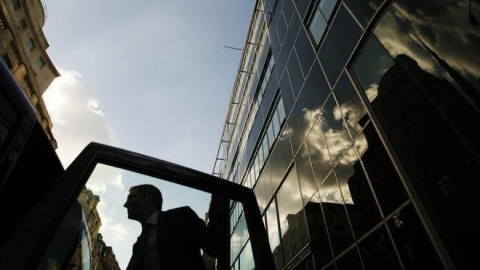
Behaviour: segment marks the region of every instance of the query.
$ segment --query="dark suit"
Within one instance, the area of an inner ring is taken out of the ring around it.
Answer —
[[[200,249],[204,247],[207,235],[207,228],[205,222],[197,216],[195,212],[189,207],[182,207],[160,212],[157,221],[157,246],[161,270],[205,270],[206,268],[201,254]],[[144,249],[141,235],[134,245],[132,257],[126,270],[143,270],[143,259],[142,254]]]

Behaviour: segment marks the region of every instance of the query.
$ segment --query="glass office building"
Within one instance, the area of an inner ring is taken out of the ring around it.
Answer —
[[[480,188],[480,54],[480,2],[468,0],[257,0],[235,82],[213,173],[219,176],[252,188],[257,196],[277,269],[471,269],[475,267],[479,240],[479,204],[475,194]],[[254,269],[254,264],[241,205],[231,204],[231,269]]]

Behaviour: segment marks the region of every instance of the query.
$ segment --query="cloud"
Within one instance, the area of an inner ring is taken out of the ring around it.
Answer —
[[[102,226],[100,230],[104,237],[109,239],[109,244],[115,244],[122,243],[129,237],[131,237],[131,233],[129,233],[129,229],[124,224],[116,222],[108,213],[113,210],[108,208],[108,203],[106,203],[101,199],[97,205],[97,209],[101,220]]]
[[[369,101],[372,102],[378,95],[378,84],[371,84],[368,89],[365,90],[365,92]]]
[[[61,76],[54,80],[43,96],[46,105],[53,124],[52,131],[58,144],[57,153],[64,167],[68,166],[90,142],[96,142],[114,146],[118,146],[118,140],[114,130],[107,120],[106,116],[102,110],[100,101],[95,92],[83,79],[81,73],[73,70],[59,69]],[[118,200],[123,199],[117,191],[124,191],[122,170],[104,165],[97,165],[86,185],[95,194],[99,194],[102,198],[96,207],[102,222],[101,232],[107,245],[113,245],[119,261],[130,256],[129,249],[123,251],[117,247],[134,243],[136,237],[131,234],[133,230],[117,220],[112,213],[120,210],[111,208],[111,201],[115,202],[114,207],[121,205]],[[117,196],[106,196],[113,193]]]
[[[123,182],[123,176],[122,172],[118,168],[107,166],[100,164],[98,164],[89,179],[86,185],[90,189],[95,193],[103,193],[107,190],[107,186],[110,185],[117,187],[123,190],[124,187]]]
[[[315,173],[321,177],[316,181],[322,181],[323,177],[327,175],[332,168],[330,164],[331,160],[337,165],[336,168],[337,173],[341,169],[350,171],[352,166],[358,161],[358,156],[354,148],[362,155],[368,147],[368,143],[363,133],[361,133],[362,127],[359,122],[367,112],[362,105],[351,102],[347,102],[339,105],[335,105],[331,107],[324,107],[323,109],[303,110],[304,114],[304,121],[308,121],[307,127],[313,126],[307,137],[308,149],[313,164],[315,164],[316,169]],[[354,204],[348,185],[348,178],[341,177],[337,176],[339,187],[333,179],[327,178],[324,183],[316,183],[321,184],[320,193],[320,201],[325,202]],[[349,130],[355,134],[360,134],[353,144],[348,131]],[[310,189],[306,194],[311,194],[316,193]],[[377,86],[372,86],[372,91],[376,91]],[[310,187],[302,186],[302,188],[316,188]],[[341,121],[341,125],[335,124]],[[346,118],[344,122],[342,116]],[[318,199],[314,196],[313,200]]]
[[[129,232],[129,229],[123,224],[119,223],[115,223],[108,227],[108,231],[112,236],[110,239],[114,240],[112,244],[119,244],[123,243],[125,239],[131,235]]]
[[[57,153],[64,167],[68,166],[90,142],[97,142],[116,146],[118,143],[113,128],[108,122],[105,115],[101,109],[100,102],[95,93],[82,79],[82,75],[78,71],[71,70],[59,69],[61,76],[55,79],[43,96],[53,124],[52,131],[58,144]],[[111,185],[123,189],[121,174],[116,170],[112,170],[112,168],[97,166],[94,173],[89,181],[86,185],[95,193],[106,191],[107,185]]]
[[[467,2],[459,3],[455,1],[446,1],[442,6],[425,8],[417,5],[410,6],[406,3],[397,2],[393,5],[390,12],[386,13],[379,25],[374,31],[382,44],[393,57],[401,54],[405,54],[416,60],[421,68],[441,78],[444,77],[444,72],[432,58],[422,43],[426,45],[453,68],[465,76],[476,78],[480,75],[480,60],[476,52],[480,35],[476,27],[469,23],[466,15],[467,8]]]
[[[72,70],[59,69],[61,76],[54,80],[43,96],[46,106],[51,118],[53,125],[52,131],[58,144],[57,153],[64,166],[67,167],[84,148],[91,142],[97,142],[114,146],[118,144],[113,128],[109,124],[104,114],[100,108],[100,100],[95,96],[95,92],[83,81],[80,73]]]

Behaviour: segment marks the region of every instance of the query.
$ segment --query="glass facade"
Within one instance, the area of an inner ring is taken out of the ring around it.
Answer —
[[[277,269],[472,269],[476,266],[474,248],[479,241],[479,220],[474,213],[480,206],[475,196],[480,180],[480,31],[474,20],[480,16],[480,6],[468,0],[399,0],[395,1],[383,0],[258,0],[247,42],[263,44],[261,50],[245,50],[244,59],[256,58],[246,71],[261,70],[257,79],[239,74],[237,80],[244,80],[250,91],[244,91],[235,83],[233,97],[245,101],[245,121],[237,121],[236,127],[226,124],[220,148],[231,149],[214,170],[220,177],[241,183],[255,191],[268,234]],[[241,210],[233,204],[231,214],[231,269],[253,269],[250,245]],[[239,139],[224,135],[233,128],[238,128]],[[243,118],[232,109],[226,119]]]

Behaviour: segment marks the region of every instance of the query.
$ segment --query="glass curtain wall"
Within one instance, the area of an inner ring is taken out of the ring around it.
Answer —
[[[267,40],[265,47],[275,64],[263,89],[264,97],[256,109],[263,115],[252,120],[252,132],[244,144],[246,165],[238,167],[239,181],[255,190],[268,234],[277,269],[470,269],[476,264],[472,247],[479,241],[478,226],[479,222],[474,213],[479,206],[474,193],[479,188],[480,170],[480,55],[479,6],[475,1],[463,0],[420,1],[408,0],[331,0],[293,1],[258,0],[265,13]],[[232,269],[250,269],[248,237],[243,235],[241,209],[232,207]],[[269,66],[260,60],[259,66]]]

